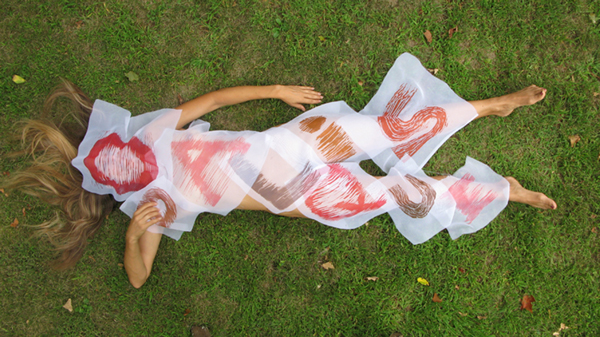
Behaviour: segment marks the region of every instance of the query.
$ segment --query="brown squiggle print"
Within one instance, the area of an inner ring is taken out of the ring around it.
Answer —
[[[399,116],[408,103],[416,93],[416,89],[409,90],[406,84],[400,87],[387,105],[383,116],[378,117],[378,122],[386,136],[393,141],[401,142],[408,140],[408,141],[394,146],[393,150],[400,159],[406,154],[410,156],[414,155],[424,144],[440,132],[447,124],[447,117],[444,109],[436,106],[424,108],[420,110],[408,121],[403,121]],[[430,119],[435,119],[435,124],[429,131],[418,137],[409,139],[419,132]]]
[[[312,133],[318,131],[326,120],[326,118],[322,116],[312,116],[300,121],[299,126],[300,130],[305,132]]]
[[[301,172],[284,186],[277,186],[266,179],[262,173],[258,175],[258,177],[252,187],[256,192],[269,201],[278,209],[282,210],[288,207],[305,193],[318,181],[319,177],[318,172],[316,171],[311,172],[312,169],[308,163]]]
[[[177,216],[177,209],[175,203],[169,195],[163,189],[155,187],[156,188],[152,188],[145,192],[141,200],[138,204],[138,207],[146,203],[151,202],[156,202],[160,200],[164,202],[166,209],[165,214],[163,214],[163,220],[157,223],[158,225],[164,227],[169,228],[170,226],[175,220]]]
[[[345,131],[338,125],[334,122],[317,137],[318,143],[318,148],[321,152],[328,162],[340,162],[345,160],[356,154],[352,141]]]
[[[402,211],[409,216],[413,218],[425,218],[433,206],[436,196],[435,190],[427,183],[411,175],[405,175],[406,179],[418,190],[422,197],[422,201],[418,203],[413,202],[409,199],[408,195],[400,185],[396,185],[389,189],[390,192]]]

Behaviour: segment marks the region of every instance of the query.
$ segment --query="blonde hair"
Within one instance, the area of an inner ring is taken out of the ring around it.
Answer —
[[[77,156],[77,149],[85,134],[92,109],[92,101],[76,85],[63,79],[61,84],[51,94],[45,102],[42,120],[25,120],[19,134],[24,148],[13,155],[25,154],[30,158],[30,166],[12,174],[1,183],[5,188],[18,190],[41,199],[49,204],[61,208],[55,218],[36,226],[42,235],[46,236],[61,254],[54,266],[58,269],[64,269],[74,266],[82,256],[88,240],[101,226],[105,218],[112,210],[115,203],[111,196],[93,194],[82,189],[82,177],[79,171],[71,165],[71,160]],[[60,123],[55,123],[50,117],[51,111],[57,100],[63,96],[73,103],[73,108],[68,110],[62,117]]]

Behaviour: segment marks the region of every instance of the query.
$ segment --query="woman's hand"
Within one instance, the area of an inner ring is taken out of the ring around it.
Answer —
[[[131,241],[138,241],[140,237],[144,234],[149,227],[161,221],[162,217],[160,211],[157,207],[157,202],[149,202],[140,206],[134,213],[129,225],[126,235],[126,240]]]
[[[316,104],[321,103],[323,97],[321,93],[315,91],[313,87],[299,86],[278,86],[278,97],[285,102],[293,107],[297,108],[303,111],[307,109],[301,104]]]

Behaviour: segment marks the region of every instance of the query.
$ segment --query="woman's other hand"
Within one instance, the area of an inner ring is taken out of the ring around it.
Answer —
[[[129,225],[126,235],[126,240],[132,240],[137,241],[146,231],[149,227],[161,221],[162,217],[160,211],[157,207],[157,202],[149,202],[140,206],[134,213]]]
[[[321,93],[315,91],[313,87],[299,86],[278,86],[278,97],[285,102],[291,106],[299,109],[305,112],[306,108],[301,104],[317,104],[321,103],[323,97]]]

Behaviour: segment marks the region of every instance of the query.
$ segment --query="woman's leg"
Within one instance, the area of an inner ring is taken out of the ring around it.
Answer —
[[[519,91],[506,95],[488,99],[468,102],[476,109],[478,116],[477,118],[493,115],[504,117],[508,116],[513,110],[519,107],[534,104],[541,100],[545,97],[547,90],[543,88],[533,85],[532,85]]]
[[[511,177],[504,177],[509,182],[510,188],[509,197],[509,201],[523,203],[537,208],[544,209],[556,209],[557,205],[555,201],[546,196],[545,194],[525,189],[515,178]],[[433,176],[432,178],[437,180],[441,180],[447,177],[445,176]]]

